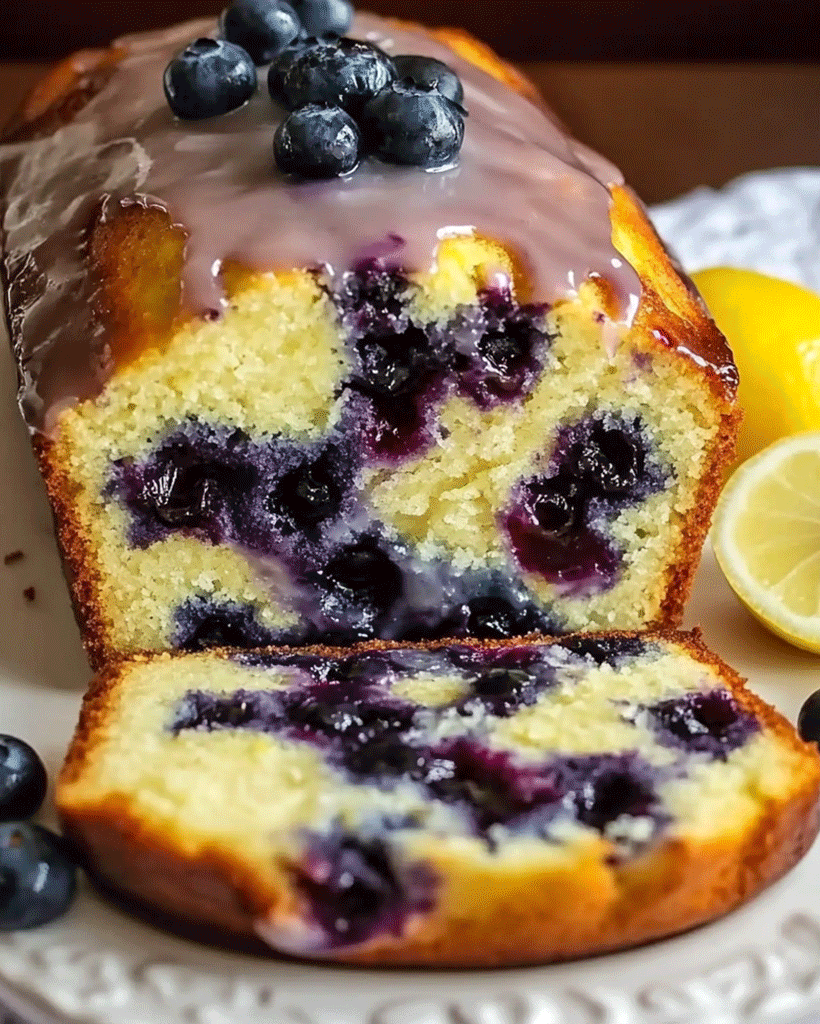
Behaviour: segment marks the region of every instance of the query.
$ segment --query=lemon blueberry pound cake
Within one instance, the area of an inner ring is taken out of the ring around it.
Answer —
[[[619,948],[684,930],[732,909],[786,871],[807,849],[817,832],[818,756],[775,711],[747,692],[738,676],[705,650],[693,634],[610,634],[541,641],[475,641],[410,646],[380,643],[344,650],[301,649],[142,656],[107,670],[90,690],[56,795],[63,825],[95,876],[146,907],[225,934],[256,935],[278,952],[366,964],[495,965],[546,962]]]
[[[9,324],[20,375],[20,400],[47,483],[78,616],[94,664],[137,651],[518,635],[673,624],[679,620],[736,431],[736,371],[729,351],[698,297],[674,267],[616,168],[567,136],[524,79],[460,31],[433,32],[361,13],[349,25],[345,6],[247,2],[232,4],[221,20],[121,40],[108,51],[82,54],[58,68],[31,96],[5,149],[4,228]]]

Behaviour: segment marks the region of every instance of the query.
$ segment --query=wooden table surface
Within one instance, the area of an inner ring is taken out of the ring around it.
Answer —
[[[788,65],[537,63],[524,66],[555,110],[583,141],[613,159],[644,200],[651,203],[667,199],[700,184],[719,185],[737,175],[750,170],[789,165],[820,165],[820,64]],[[44,68],[41,64],[0,64],[0,122],[4,121]]]

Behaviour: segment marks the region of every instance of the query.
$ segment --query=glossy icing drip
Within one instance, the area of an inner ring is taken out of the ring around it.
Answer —
[[[460,233],[486,236],[507,244],[528,269],[537,299],[550,302],[572,295],[583,280],[593,274],[611,282],[625,321],[634,313],[641,290],[637,275],[612,246],[609,185],[623,181],[616,168],[567,136],[545,110],[460,57],[429,35],[367,15],[357,17],[350,35],[375,41],[390,53],[421,53],[447,62],[462,78],[469,118],[459,165],[434,174],[368,162],[352,178],[321,183],[292,183],[282,178],[273,166],[271,144],[281,112],[270,100],[261,73],[258,94],[243,108],[223,118],[197,123],[175,121],[162,94],[162,72],[170,57],[196,36],[215,32],[213,22],[196,22],[169,31],[120,41],[128,53],[105,86],[70,123],[50,137],[5,154],[19,161],[8,189],[5,220],[13,325],[21,378],[21,408],[32,427],[48,429],[61,407],[98,393],[113,369],[101,325],[94,320],[86,251],[87,230],[94,214],[126,200],[165,207],[189,236],[181,290],[184,304],[198,315],[223,305],[219,268],[228,259],[262,270],[320,266],[334,280],[376,252],[408,271],[431,270],[440,239]]]

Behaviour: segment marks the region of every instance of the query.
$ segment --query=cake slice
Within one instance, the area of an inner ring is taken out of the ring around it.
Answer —
[[[256,936],[277,952],[360,964],[466,966],[540,963],[612,950],[679,932],[729,911],[773,881],[803,856],[816,835],[820,760],[780,715],[748,692],[739,677],[705,649],[695,634],[585,634],[552,641],[368,646],[345,650],[222,652],[137,658],[104,672],[91,689],[55,795],[65,830],[96,877],[152,912],[227,936]]]
[[[419,54],[445,62],[463,88],[463,107],[448,107],[452,130],[463,120],[463,147],[448,167],[420,169],[364,158],[355,174],[319,183],[283,175],[274,165],[272,142],[285,113],[268,95],[264,68],[249,103],[223,118],[175,120],[163,93],[163,69],[193,38],[217,33],[209,22],[119,41],[110,51],[80,55],[51,73],[21,113],[3,180],[4,232],[9,324],[20,375],[20,403],[45,477],[83,636],[95,666],[130,652],[236,646],[502,636],[677,624],[737,429],[736,374],[730,351],[689,283],[678,273],[617,170],[568,136],[521,76],[463,33],[420,28],[359,14],[348,34],[393,56]],[[273,91],[302,85],[269,74]],[[363,147],[371,122],[360,114]]]

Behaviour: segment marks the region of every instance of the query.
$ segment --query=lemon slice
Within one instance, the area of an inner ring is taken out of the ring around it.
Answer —
[[[792,283],[748,270],[719,267],[695,273],[693,278],[718,326],[727,338],[733,351],[740,375],[739,403],[744,412],[738,447],[739,462],[754,455],[778,439],[801,431],[820,429],[820,295]]]
[[[717,505],[712,529],[712,539],[717,559],[732,589],[752,614],[777,635],[803,649],[820,653],[820,430],[784,438],[745,463],[730,478]]]

